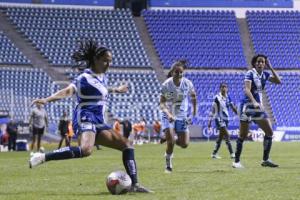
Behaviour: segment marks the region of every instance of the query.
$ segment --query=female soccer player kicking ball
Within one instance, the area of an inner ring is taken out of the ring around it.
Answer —
[[[105,124],[104,117],[105,105],[106,105],[109,92],[124,93],[128,91],[128,87],[126,85],[122,85],[116,88],[108,88],[105,75],[112,61],[112,55],[111,50],[103,46],[100,46],[95,42],[91,40],[90,41],[82,42],[78,51],[74,53],[73,58],[78,62],[85,61],[87,65],[87,69],[75,79],[75,81],[65,88],[46,98],[33,101],[34,104],[40,103],[43,104],[69,97],[75,93],[77,97],[78,103],[73,113],[73,127],[75,134],[80,135],[80,146],[76,147],[67,147],[56,150],[50,153],[34,153],[30,159],[29,164],[31,168],[43,163],[53,160],[61,160],[86,157],[91,155],[95,143],[96,144],[101,145],[122,151],[123,155],[123,163],[126,170],[132,181],[131,192],[138,192],[146,193],[153,192],[138,183],[136,162],[134,156],[134,149],[126,138],[114,132],[110,127]]]

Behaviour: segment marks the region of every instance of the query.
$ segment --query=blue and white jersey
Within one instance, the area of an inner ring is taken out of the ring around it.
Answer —
[[[268,80],[270,76],[271,75],[267,72],[263,71],[262,75],[258,73],[254,67],[252,70],[250,70],[246,73],[244,81],[251,81],[251,92],[256,101],[261,104],[262,102],[262,91],[264,90],[266,83]],[[251,102],[248,96],[246,94],[243,99],[243,103]]]
[[[182,77],[180,84],[178,87],[174,84],[172,76],[165,81],[162,85],[161,95],[165,97],[167,101],[166,104],[169,110],[175,116],[176,120],[183,120],[187,118],[188,114],[188,109],[189,105],[188,98],[190,94],[194,91],[194,87],[191,81],[186,78]],[[167,117],[165,113],[162,113],[163,117]]]
[[[229,107],[233,105],[233,103],[228,95],[226,96],[224,96],[220,93],[214,97],[214,103],[215,103],[217,107],[217,111],[216,112],[217,116],[215,117],[220,117],[225,119],[228,120],[229,116]]]
[[[104,116],[105,107],[107,102],[108,97],[107,80],[104,74],[98,75],[94,73],[89,69],[85,69],[84,72],[74,79],[74,81],[70,84],[75,88],[78,103],[76,107],[76,109],[85,109],[90,110],[96,113],[100,113]]]
[[[71,84],[73,87],[75,89],[78,103],[73,113],[73,128],[76,135],[86,132],[101,133],[102,131],[111,129],[112,128],[105,123],[104,113],[105,115],[105,109],[108,97],[107,80],[104,74],[98,75],[94,73],[89,69],[86,69],[84,72],[74,79],[74,80]]]

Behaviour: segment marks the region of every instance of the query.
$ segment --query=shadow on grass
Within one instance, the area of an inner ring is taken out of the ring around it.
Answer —
[[[192,174],[211,174],[222,173],[220,174],[228,173],[232,173],[231,168],[227,169],[223,169],[207,170],[182,170],[176,171],[173,173],[177,173]]]

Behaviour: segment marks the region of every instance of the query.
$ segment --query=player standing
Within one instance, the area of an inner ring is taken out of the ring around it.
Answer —
[[[217,154],[222,142],[223,137],[225,141],[231,158],[234,158],[235,156],[233,152],[232,147],[230,141],[230,137],[227,129],[228,125],[229,117],[229,107],[232,109],[235,114],[237,114],[237,109],[233,102],[232,102],[230,97],[228,95],[228,87],[226,83],[222,83],[221,85],[220,83],[220,92],[214,97],[214,101],[212,107],[212,111],[209,118],[208,125],[208,129],[211,129],[211,123],[213,118],[215,119],[215,123],[219,131],[219,135],[217,140],[216,141],[215,148],[211,156],[213,158],[220,159],[221,157]]]
[[[270,62],[266,56],[261,54],[253,56],[251,63],[253,68],[247,72],[244,81],[244,88],[245,96],[241,103],[240,112],[240,132],[239,136],[237,140],[235,158],[235,162],[231,163],[233,168],[243,168],[243,166],[240,162],[240,156],[242,152],[243,144],[245,138],[246,138],[249,131],[249,123],[252,121],[256,123],[265,133],[263,144],[263,160],[261,165],[265,167],[278,167],[278,165],[272,162],[269,158],[269,156],[272,144],[272,140],[273,132],[271,124],[265,111],[262,102],[262,92],[264,89],[267,81],[269,81],[276,84],[280,84],[281,82],[280,78],[271,65]],[[263,70],[267,67],[272,73],[271,75]]]

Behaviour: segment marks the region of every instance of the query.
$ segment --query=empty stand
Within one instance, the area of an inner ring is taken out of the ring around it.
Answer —
[[[299,122],[300,116],[300,91],[299,87],[300,83],[300,73],[292,72],[282,72],[278,75],[280,75],[282,79],[282,84],[279,85],[271,84],[266,88],[267,93],[274,115],[275,121],[277,126],[300,126],[300,120]]]
[[[184,10],[144,10],[143,15],[159,57],[165,68],[169,68],[174,61],[180,58],[188,59],[192,68],[243,68],[247,66],[243,52],[241,40],[237,23],[234,11],[216,11]]]
[[[0,64],[30,64],[30,62],[14,45],[1,30],[0,32],[0,52],[1,50],[0,57]]]
[[[114,57],[113,62],[113,66],[120,67],[150,67],[150,63],[148,59],[129,10],[116,10],[82,9],[55,8],[37,7],[6,7],[6,13],[10,19],[23,34],[29,38],[38,50],[54,65],[74,65],[71,59],[71,55],[77,47],[80,40],[85,39],[92,38],[96,40],[100,43],[112,49]]]
[[[267,55],[270,59],[274,67],[279,68],[300,68],[300,61],[299,57],[300,53],[300,11],[249,11],[246,14],[247,20],[253,43],[254,49],[256,53],[262,53]]]

